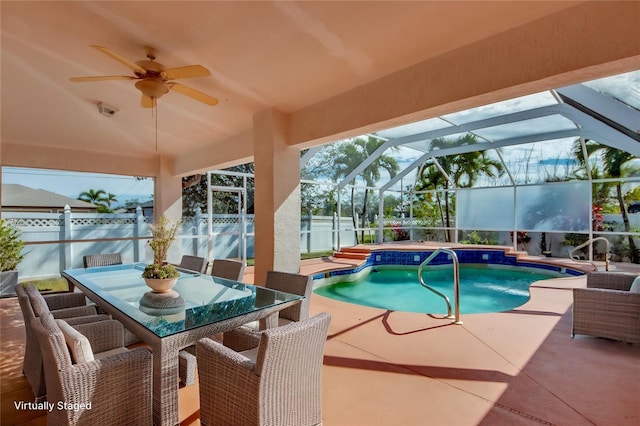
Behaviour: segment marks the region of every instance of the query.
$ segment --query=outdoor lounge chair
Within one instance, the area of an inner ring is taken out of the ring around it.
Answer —
[[[26,289],[19,283],[15,290],[24,320],[26,338],[23,365],[23,372],[34,394],[36,403],[42,401],[46,398],[46,389],[41,350],[31,326],[32,320],[42,314],[47,314],[51,313],[54,317],[67,319],[68,323],[74,325],[88,322],[101,321],[109,319],[107,315],[96,315],[95,306],[85,305],[85,296],[79,293],[65,293],[46,295],[41,295],[34,286],[29,286],[29,292],[41,301],[37,302],[35,312]]]
[[[121,324],[114,320],[104,321],[91,324],[78,325],[75,329],[62,322],[58,323],[49,314],[33,320],[32,327],[42,349],[48,401],[56,407],[47,414],[47,425],[152,425],[152,355],[145,347],[128,350],[123,347],[123,329]],[[73,361],[69,349],[72,349]]]
[[[242,328],[228,334],[240,352],[235,351],[214,340],[206,338],[200,340],[197,345],[197,359],[199,372],[200,420],[203,425],[260,425],[299,426],[316,425],[322,423],[322,386],[321,373],[325,343],[330,320],[329,314],[321,313],[313,317],[281,327],[273,328],[258,333]]]
[[[640,284],[634,286],[635,292],[630,291],[635,279],[640,282],[640,277],[634,274],[618,272],[592,272],[587,275],[587,287],[574,289],[572,337],[576,335],[587,335],[600,337],[632,343],[640,343]]]
[[[123,263],[120,253],[112,253],[108,254],[97,254],[87,255],[83,256],[83,260],[84,268],[103,266],[118,265]]]

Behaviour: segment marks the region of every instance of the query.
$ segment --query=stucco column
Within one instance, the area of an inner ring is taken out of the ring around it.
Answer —
[[[172,221],[180,219],[182,215],[182,178],[171,173],[172,167],[172,160],[166,157],[160,156],[158,162],[158,166],[154,186],[154,222],[163,215]]]
[[[272,108],[253,114],[253,135],[255,172],[255,283],[264,284],[267,270],[275,270],[287,272],[298,272],[300,265],[300,170],[299,149],[288,146],[288,116],[277,110]]]
[[[173,166],[173,162],[171,158],[160,156],[154,184],[154,223],[157,223],[159,217],[164,216],[172,222],[180,220],[182,216],[182,178],[172,174]],[[167,258],[170,262],[180,262],[181,240],[177,239],[171,246]],[[151,256],[151,252],[147,246],[147,255]]]

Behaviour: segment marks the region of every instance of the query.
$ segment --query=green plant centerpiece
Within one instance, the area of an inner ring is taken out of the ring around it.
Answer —
[[[0,296],[15,295],[14,287],[17,285],[18,277],[17,267],[25,255],[21,251],[25,245],[21,237],[21,233],[18,229],[5,219],[0,219]]]
[[[180,221],[173,223],[163,216],[161,216],[156,224],[150,226],[152,238],[149,244],[154,253],[154,259],[153,263],[146,266],[142,276],[147,284],[155,292],[166,292],[170,291],[177,281],[180,274],[173,265],[166,262],[167,254],[171,245],[175,239],[180,225]]]

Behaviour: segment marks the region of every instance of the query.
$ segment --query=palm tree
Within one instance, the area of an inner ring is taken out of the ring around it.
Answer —
[[[116,195],[111,193],[107,194],[107,192],[101,189],[98,190],[90,189],[87,191],[81,192],[77,198],[77,199],[82,201],[89,202],[97,206],[97,211],[101,213],[108,213],[112,211],[110,208],[112,202],[117,201]]]
[[[573,149],[574,154],[582,166],[586,166],[588,159],[593,157],[599,155],[602,162],[603,173],[609,177],[614,178],[620,178],[638,171],[637,165],[629,164],[633,160],[637,160],[637,157],[625,151],[620,150],[589,140],[585,140],[585,144],[587,153],[587,157],[585,158],[580,140],[576,140]],[[616,192],[616,196],[624,225],[624,232],[630,232],[630,224],[622,190],[622,183],[619,181],[615,183]],[[632,235],[628,235],[628,239],[631,259],[633,263],[640,263],[640,254],[637,249]]]
[[[367,158],[377,150],[384,142],[377,138],[371,136],[366,138],[357,138],[349,143],[341,145],[338,149],[334,161],[334,169],[332,175],[333,179],[340,180],[348,175]],[[362,228],[366,226],[367,210],[367,204],[369,191],[368,187],[374,186],[381,179],[381,169],[386,170],[391,177],[394,177],[399,168],[397,161],[393,157],[383,154],[377,158],[363,170],[360,176],[365,182],[366,186],[364,196],[362,212]],[[352,186],[351,191],[352,220],[355,229],[357,226],[355,219],[354,189]],[[357,244],[359,242],[357,232],[355,234]],[[362,239],[364,236],[364,231],[362,231]]]
[[[112,204],[118,201],[117,198],[116,194],[110,193],[108,193],[104,201],[106,202],[109,208],[113,205]]]
[[[504,167],[501,162],[490,158],[486,155],[486,151],[475,151],[453,155],[438,158],[438,163],[451,180],[447,179],[435,164],[430,164],[422,169],[416,185],[416,190],[445,189],[444,204],[444,213],[439,191],[435,193],[436,199],[442,222],[446,228],[450,228],[450,218],[449,197],[446,191],[450,188],[451,181],[458,187],[472,187],[482,174],[491,177],[501,176],[504,172]],[[478,143],[477,137],[472,134],[466,134],[453,141],[437,138],[432,140],[431,148],[442,149],[454,146],[474,145]],[[448,242],[451,238],[448,231],[445,236]]]
[[[98,190],[90,189],[87,191],[81,192],[77,198],[79,200],[89,202],[97,205],[106,203],[107,197],[107,192],[101,189]]]

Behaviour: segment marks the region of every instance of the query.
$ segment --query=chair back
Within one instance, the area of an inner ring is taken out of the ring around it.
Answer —
[[[26,338],[23,363],[23,371],[30,385],[35,397],[35,401],[39,402],[44,400],[46,396],[46,388],[42,356],[38,340],[33,330],[31,323],[36,316],[29,300],[29,297],[21,283],[15,286],[15,290],[23,316]]]
[[[38,317],[42,316],[51,312],[49,307],[46,301],[43,296],[33,284],[28,284],[25,290],[29,300],[32,309],[35,316]]]
[[[201,273],[204,273],[206,269],[208,263],[206,259],[202,257],[187,255],[183,255],[180,264],[177,266],[181,269],[193,271]]]
[[[241,281],[244,275],[244,271],[245,267],[244,262],[236,260],[230,259],[213,259],[212,266],[211,275],[218,277],[236,281]]]
[[[260,377],[261,401],[260,424],[294,424],[305,425],[320,424],[322,420],[322,368],[324,349],[331,315],[323,312],[310,318],[297,322],[293,322],[285,326],[269,329],[262,332],[256,360],[255,371]],[[291,422],[292,413],[295,413],[296,421]],[[281,398],[287,399],[286,405]]]
[[[312,293],[313,281],[312,276],[276,271],[267,271],[265,286],[266,288],[289,293],[304,296],[304,300],[300,303],[280,311],[278,317],[294,321],[299,321],[308,318],[309,314],[310,297]]]
[[[62,332],[53,318],[51,313],[32,319],[31,326],[38,340],[42,356],[44,374],[46,382],[47,400],[55,404],[59,401],[66,401],[61,378],[58,374],[62,371],[69,368],[72,364],[71,358]],[[47,415],[52,416],[52,420],[61,414],[52,412]],[[53,420],[51,424],[57,424]]]
[[[97,254],[87,255],[83,256],[83,260],[84,268],[103,266],[118,265],[123,263],[120,253],[111,253],[107,254]]]

